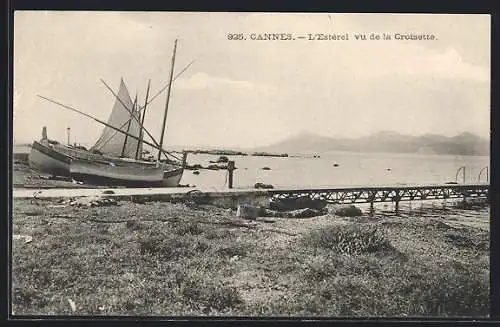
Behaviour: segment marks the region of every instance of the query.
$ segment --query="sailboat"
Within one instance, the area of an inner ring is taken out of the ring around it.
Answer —
[[[82,114],[99,122],[105,126],[100,136],[94,145],[88,150],[76,146],[66,145],[48,139],[46,127],[42,128],[42,139],[33,143],[29,157],[29,163],[32,168],[54,175],[67,176],[75,180],[97,185],[119,185],[141,187],[150,187],[154,186],[173,187],[178,186],[182,177],[186,162],[186,153],[182,159],[161,161],[161,154],[168,154],[162,147],[165,125],[172,80],[173,66],[175,58],[176,41],[174,47],[174,52],[168,92],[160,144],[153,144],[144,140],[144,131],[150,135],[143,126],[145,110],[147,103],[149,91],[149,83],[142,118],[138,109],[137,100],[133,101],[122,78],[115,103],[107,123],[101,121],[89,115],[41,96],[40,97]],[[149,145],[159,150],[158,161],[148,161],[143,158],[143,144]]]

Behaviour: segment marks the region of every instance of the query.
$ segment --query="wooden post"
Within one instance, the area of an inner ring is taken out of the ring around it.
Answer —
[[[396,195],[394,199],[395,199],[395,212],[396,216],[399,216],[399,207],[400,195],[400,191],[398,190],[396,190]]]
[[[374,205],[375,193],[371,193],[370,196],[370,216],[373,217],[374,213]]]
[[[185,168],[187,163],[187,159],[188,153],[187,151],[183,151],[182,163],[182,167]]]
[[[232,189],[233,187],[233,173],[235,166],[235,162],[233,161],[228,161],[227,167],[228,171],[228,185],[229,189]]]

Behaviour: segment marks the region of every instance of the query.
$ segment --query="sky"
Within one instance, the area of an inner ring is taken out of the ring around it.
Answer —
[[[168,83],[174,40],[178,39],[174,76],[194,60],[193,64],[175,80],[172,87],[165,134],[165,145],[209,146],[250,148],[268,145],[303,132],[335,137],[359,137],[386,130],[415,135],[431,133],[452,136],[467,131],[487,138],[490,133],[490,15],[343,14],[215,13],[18,11],[14,17],[13,135],[15,144],[40,140],[42,127],[47,126],[49,138],[65,142],[67,126],[71,128],[72,143],[91,144],[97,140],[103,128],[99,123],[40,99],[37,95],[48,97],[107,121],[114,103],[114,97],[101,82],[101,78],[116,91],[122,77],[133,97],[138,94],[139,103],[143,103],[149,78],[153,95]],[[144,124],[155,138],[159,139],[166,98],[165,92],[149,105]],[[251,36],[264,33],[291,33],[295,40],[250,40]],[[349,40],[307,40],[308,33],[348,34]],[[395,33],[432,34],[435,40],[395,40]],[[370,40],[370,33],[391,35],[391,40]],[[228,40],[228,34],[243,33],[247,40]],[[356,40],[354,34],[367,34],[367,40]]]

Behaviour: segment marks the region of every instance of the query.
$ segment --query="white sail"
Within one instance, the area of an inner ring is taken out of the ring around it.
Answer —
[[[137,137],[139,137],[140,131],[139,114],[134,105],[123,79],[121,79],[119,91],[112,111],[108,120],[108,124]],[[91,150],[97,150],[105,154],[119,157],[122,156],[132,158],[136,157],[135,156],[138,144],[138,140],[132,137],[128,137],[124,134],[116,131],[106,125],[101,135]],[[138,120],[131,118],[130,109],[134,115]],[[142,145],[139,150],[139,156],[142,151]]]

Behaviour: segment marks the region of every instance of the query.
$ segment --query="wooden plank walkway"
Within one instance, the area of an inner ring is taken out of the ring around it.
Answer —
[[[367,203],[393,201],[410,201],[470,197],[479,197],[488,196],[489,184],[453,184],[431,185],[427,185],[412,185],[370,186],[352,186],[341,188],[334,188],[328,189],[322,188],[318,188],[306,190],[283,189],[277,190],[271,190],[270,193],[279,198],[294,198],[302,196],[308,196],[314,199],[321,199],[333,203]]]

